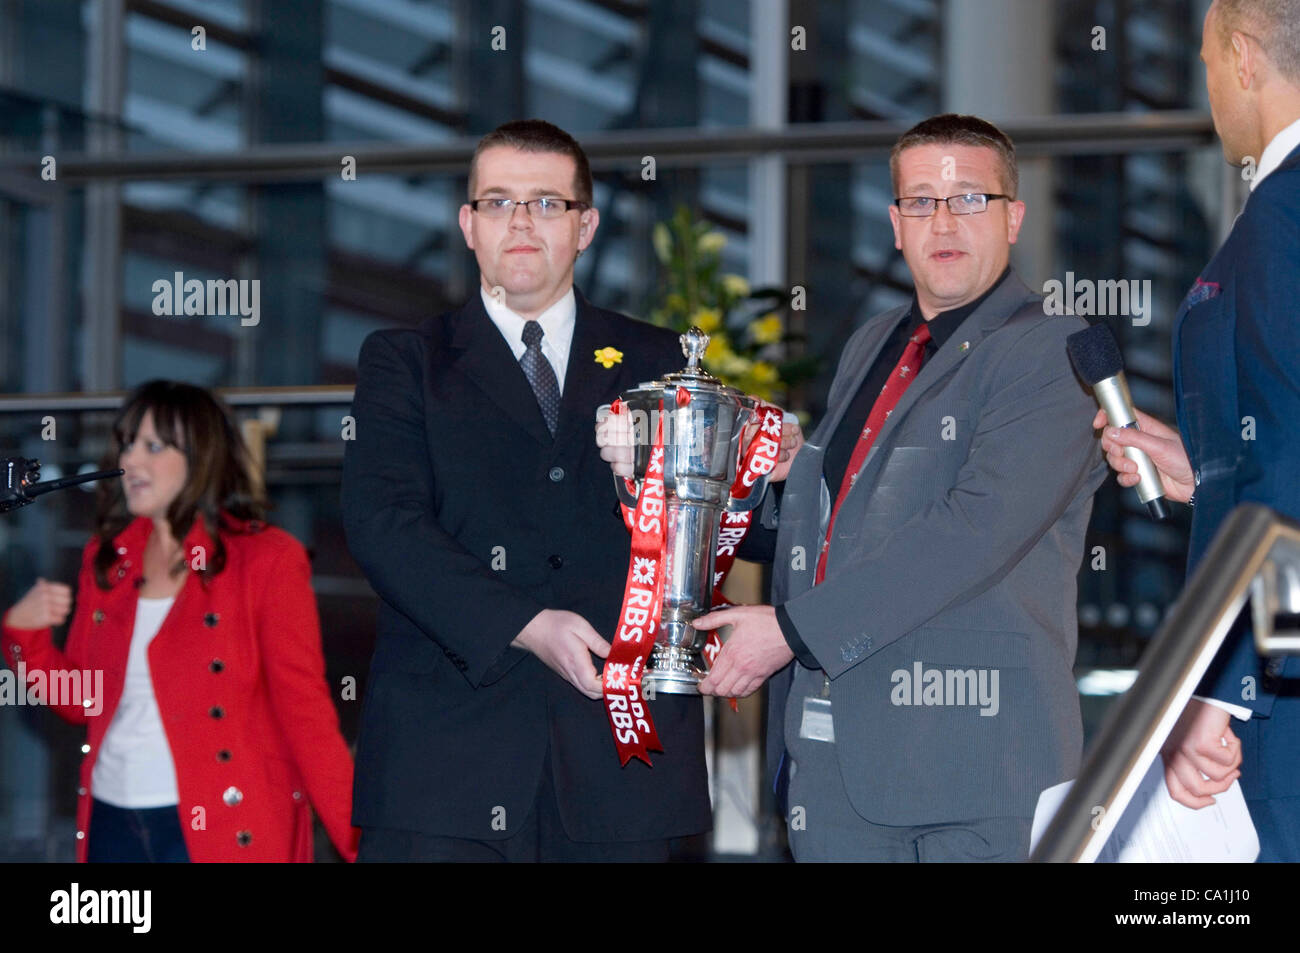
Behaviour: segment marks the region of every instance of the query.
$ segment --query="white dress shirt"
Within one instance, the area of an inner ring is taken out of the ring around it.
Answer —
[[[1255,175],[1249,184],[1252,192],[1265,177],[1278,168],[1286,157],[1300,145],[1300,118],[1280,131],[1266,147],[1259,161]]]
[[[92,769],[92,794],[94,798],[121,808],[145,809],[176,805],[179,799],[173,758],[160,716],[148,661],[148,649],[172,606],[175,597],[138,599],[137,608],[122,694]]]
[[[542,352],[554,370],[559,390],[563,394],[567,366],[576,320],[576,299],[572,285],[567,293],[536,318],[544,332],[541,344]],[[504,302],[493,296],[480,286],[480,292],[487,314],[506,340],[517,361],[522,357],[526,349],[522,335],[527,320],[509,308]]]

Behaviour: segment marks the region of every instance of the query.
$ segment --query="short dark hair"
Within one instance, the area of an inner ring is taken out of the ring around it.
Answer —
[[[477,161],[480,154],[489,148],[506,147],[526,152],[562,154],[573,159],[575,166],[573,198],[591,205],[593,198],[593,183],[588,159],[578,142],[566,132],[553,124],[539,119],[509,121],[484,136],[479,142],[472,158],[469,176],[468,193],[471,200],[475,198]]]
[[[1018,172],[1014,143],[994,124],[975,116],[948,113],[931,117],[920,122],[904,133],[894,145],[890,155],[890,172],[894,194],[898,198],[899,182],[899,156],[908,148],[933,144],[951,144],[990,148],[997,153],[1001,166],[1002,189],[1014,199],[1018,189]]]
[[[1300,0],[1216,0],[1215,6],[1218,32],[1221,45],[1227,45],[1234,29],[1253,35],[1264,48],[1269,59],[1291,84],[1300,84]]]

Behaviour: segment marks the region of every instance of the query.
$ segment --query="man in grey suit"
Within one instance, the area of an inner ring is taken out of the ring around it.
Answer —
[[[902,136],[891,155],[893,232],[916,284],[912,304],[877,315],[849,339],[832,385],[826,417],[793,461],[778,508],[772,604],[716,611],[697,621],[698,627],[735,626],[701,690],[723,696],[750,694],[772,675],[768,754],[788,783],[789,837],[796,860],[1024,860],[1036,798],[1044,788],[1076,775],[1082,749],[1081,718],[1072,668],[1076,647],[1076,582],[1091,505],[1106,468],[1088,417],[1095,405],[1070,368],[1064,340],[1083,320],[1045,315],[1041,300],[1007,266],[1023,215],[1013,145],[997,127],[975,117],[947,115],[927,119]],[[764,503],[769,526],[776,500]]]

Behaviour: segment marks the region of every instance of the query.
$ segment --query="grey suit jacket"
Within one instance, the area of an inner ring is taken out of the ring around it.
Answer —
[[[812,584],[832,498],[822,476],[823,450],[903,309],[891,310],[868,322],[848,340],[829,395],[828,413],[794,461],[781,502],[771,601],[785,607],[805,643],[829,676],[836,750],[850,801],[871,822],[908,826],[992,817],[1031,815],[1041,789],[1076,775],[1082,747],[1081,719],[1072,666],[1076,650],[1076,584],[1093,494],[1106,474],[1104,460],[1090,424],[1096,406],[1071,369],[1064,339],[1085,324],[1080,318],[1045,316],[1037,296],[1013,273],[956,331],[921,370],[888,419],[837,517],[823,584]],[[796,733],[803,700],[789,695],[795,663],[772,679],[768,763],[777,764],[788,720]]]

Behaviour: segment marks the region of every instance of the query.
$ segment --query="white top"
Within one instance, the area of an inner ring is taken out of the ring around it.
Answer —
[[[142,809],[176,805],[179,801],[174,763],[161,720],[148,663],[147,651],[174,602],[174,597],[138,600],[135,620],[122,695],[97,756],[92,772],[92,793],[95,798],[118,807]]]
[[[1278,168],[1284,159],[1300,145],[1300,118],[1278,133],[1266,147],[1260,159],[1256,172],[1250,183],[1250,188],[1252,192],[1266,176]]]
[[[541,350],[555,372],[559,391],[563,393],[567,366],[576,319],[576,298],[571,285],[568,292],[536,318],[544,333],[541,343]],[[480,293],[488,315],[507,341],[517,361],[522,357],[526,349],[522,336],[526,320],[480,286]]]

